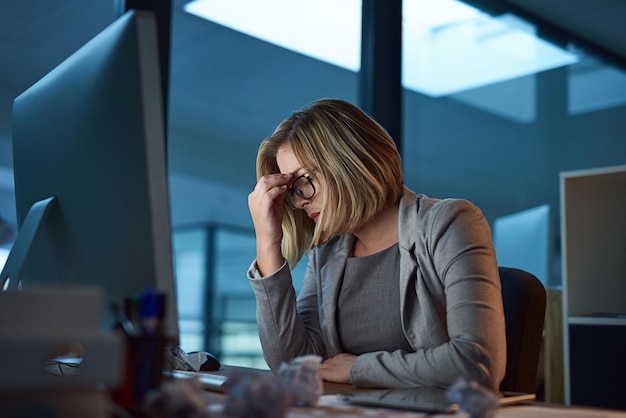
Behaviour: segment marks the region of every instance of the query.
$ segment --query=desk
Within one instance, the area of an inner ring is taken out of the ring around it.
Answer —
[[[433,417],[446,418],[461,416],[467,416],[462,414],[431,414],[384,408],[355,406],[336,397],[336,393],[354,393],[365,392],[374,389],[357,388],[351,385],[324,382],[323,394],[315,407],[299,408],[290,408],[287,414],[287,418],[305,418],[312,417],[347,418],[370,417],[393,418]],[[501,407],[495,413],[495,418],[626,418],[626,411],[620,411],[583,407],[574,407],[536,402],[527,404]],[[213,403],[223,403],[227,395],[216,392],[206,392],[207,398]],[[232,372],[250,370],[250,369],[229,366],[225,366],[214,374],[227,375]],[[267,374],[272,373],[265,370],[255,370],[260,373]]]
[[[358,388],[352,385],[328,382],[324,382],[324,388],[323,395],[334,395],[338,393],[358,393],[365,392],[369,390],[374,390],[376,389]],[[255,369],[246,367],[223,365],[218,371],[208,372],[209,373],[223,376],[227,376],[233,373],[242,372],[249,372],[258,373],[271,376],[272,374],[271,370],[259,369]]]

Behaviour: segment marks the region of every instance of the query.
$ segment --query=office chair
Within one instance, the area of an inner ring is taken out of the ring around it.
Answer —
[[[546,291],[539,279],[532,274],[516,268],[498,267],[502,286],[502,292],[505,318],[507,351],[507,362],[505,376],[500,386],[501,391],[536,393],[538,367],[543,337],[543,330],[546,307]]]

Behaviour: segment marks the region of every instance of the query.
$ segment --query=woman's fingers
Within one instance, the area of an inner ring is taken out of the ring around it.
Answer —
[[[275,198],[284,194],[293,177],[291,174],[272,174],[261,177],[258,181],[251,195],[260,196],[268,195],[275,199]]]

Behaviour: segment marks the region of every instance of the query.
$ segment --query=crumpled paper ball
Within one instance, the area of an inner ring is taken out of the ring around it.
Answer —
[[[288,363],[283,363],[279,368],[277,375],[286,385],[292,396],[291,404],[294,406],[313,406],[317,403],[323,391],[323,384],[322,380],[317,373],[322,360],[321,356],[313,355],[306,355],[294,359]]]
[[[447,389],[447,396],[450,401],[458,404],[460,409],[468,413],[471,418],[490,418],[494,416],[498,405],[498,398],[492,391],[487,388],[482,386],[476,382],[463,379],[459,379]]]
[[[152,391],[147,394],[143,404],[143,410],[147,416],[154,418],[208,418],[211,416],[208,411],[209,404],[207,399],[203,394],[203,389],[198,379],[174,379],[176,380],[166,381],[161,384],[160,388]]]
[[[256,418],[281,418],[286,416],[287,409],[290,405],[290,397],[282,381],[271,375],[267,375],[251,372],[240,372],[230,375],[224,386],[225,391],[228,395],[223,411],[225,415],[237,417]]]
[[[229,395],[223,411],[226,415],[239,417],[254,418],[278,418],[285,417],[289,406],[313,406],[317,403],[323,391],[323,384],[317,373],[322,357],[314,355],[308,355],[295,358],[291,361],[280,366],[276,376],[243,371],[231,375],[225,384],[225,392]]]

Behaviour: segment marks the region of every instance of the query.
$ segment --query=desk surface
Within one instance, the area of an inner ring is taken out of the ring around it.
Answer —
[[[353,405],[336,397],[336,393],[357,393],[366,392],[373,389],[358,388],[351,385],[324,382],[324,391],[316,407],[294,407],[289,409],[287,418],[325,417],[344,418],[371,417],[392,418],[435,417],[448,418],[458,416],[453,414],[432,414],[394,409],[358,406]],[[562,405],[534,403],[499,407],[495,414],[495,418],[626,418],[626,411],[620,411],[583,407],[571,407]],[[225,366],[214,374],[226,375],[238,371],[248,371],[252,370],[265,374],[271,374],[271,371],[251,369],[229,366]],[[213,392],[207,392],[207,397],[213,402],[220,403],[224,402],[226,395],[221,393]]]
[[[350,393],[361,393],[376,389],[359,388],[352,385],[328,382],[324,382],[324,394]],[[224,365],[217,371],[208,372],[208,373],[226,376],[232,373],[239,372],[254,372],[268,375],[272,375],[271,370],[259,369],[255,369],[244,367]]]

